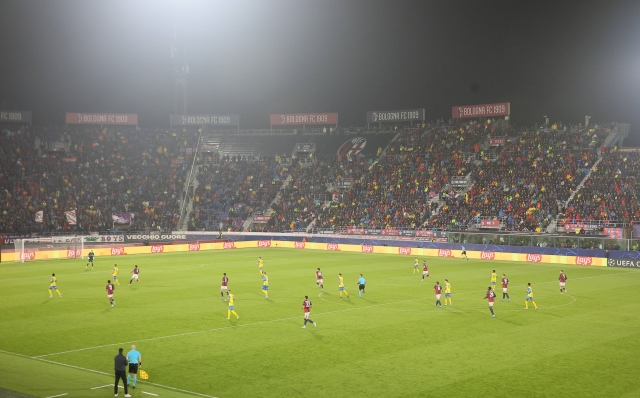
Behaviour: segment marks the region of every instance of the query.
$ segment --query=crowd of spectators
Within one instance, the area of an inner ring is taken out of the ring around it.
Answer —
[[[577,221],[593,218],[632,221],[640,220],[640,206],[637,202],[637,174],[640,169],[640,156],[635,152],[608,152],[565,211],[566,203],[597,159],[605,135],[601,130],[555,129],[505,129],[506,146],[489,146],[489,139],[495,132],[490,121],[448,125],[439,120],[437,124],[429,124],[400,132],[386,149],[370,156],[360,154],[340,160],[336,154],[315,154],[283,165],[278,157],[221,157],[214,153],[200,154],[197,188],[188,191],[194,207],[188,217],[188,229],[239,231],[252,213],[273,216],[263,228],[270,231],[304,230],[311,224],[318,228],[411,228],[464,229],[484,218],[499,220],[510,231],[543,231],[556,215],[564,213],[566,218]],[[132,213],[131,230],[178,230],[183,194],[197,140],[197,131],[140,130],[128,127],[46,127],[34,129],[29,126],[0,125],[0,202],[4,206],[0,218],[0,231],[12,233],[69,231],[73,228],[65,217],[64,211],[76,210],[78,231],[106,230],[113,227],[112,214]],[[451,185],[454,177],[467,177],[472,184],[466,189]],[[36,223],[35,214],[43,210],[43,222]]]
[[[11,233],[38,232],[98,231],[114,228],[112,214],[127,213],[133,214],[129,228],[139,230],[171,230],[176,227],[180,214],[180,200],[186,177],[187,166],[185,161],[186,147],[194,147],[196,138],[159,130],[140,130],[128,127],[105,128],[101,127],[47,127],[34,130],[27,126],[5,126],[0,138],[2,150],[2,169],[0,181],[0,200],[4,206],[0,218],[0,230]],[[65,211],[76,211],[77,225],[73,226],[65,216]],[[42,211],[42,222],[36,222],[36,213]]]
[[[597,158],[597,149],[602,142],[597,136],[588,132],[566,132],[526,130],[512,137],[496,161],[485,160],[473,173],[474,184],[468,192],[457,194],[454,190],[443,194],[444,205],[439,213],[426,224],[433,228],[463,229],[470,224],[479,223],[483,217],[501,221],[507,230],[541,232],[546,228],[556,215],[562,212],[562,207],[581,182]]]
[[[344,200],[323,209],[318,213],[316,226],[320,228],[331,228],[346,226],[378,228],[419,227],[435,213],[436,203],[429,201],[449,184],[451,177],[468,175],[473,166],[472,159],[464,155],[474,154],[486,156],[480,145],[487,137],[485,130],[470,124],[466,126],[445,127],[430,127],[424,130],[418,129],[402,134],[394,141],[390,143],[385,154],[380,158],[362,160],[368,167],[351,189],[343,194]]]
[[[640,152],[632,151],[617,151],[604,154],[602,161],[598,164],[584,185],[569,204],[564,215],[567,222],[578,224],[596,220],[604,221],[613,220],[627,223],[640,221],[640,204],[637,199],[640,192]]]
[[[28,177],[32,167],[33,151],[32,129],[27,125],[5,125],[0,127],[0,201],[2,210],[0,214],[0,231],[16,233],[23,232],[30,232],[30,227],[34,222],[34,212],[29,210],[29,205],[25,206],[21,204],[28,181]]]
[[[289,185],[282,190],[280,199],[273,207],[275,217],[269,224],[269,228],[277,231],[290,230],[304,230],[321,213],[326,209],[343,205],[345,199],[341,188],[351,187],[368,169],[373,163],[373,159],[359,154],[355,156],[338,161],[336,154],[313,157],[312,164],[306,164],[299,159],[295,161],[290,170],[291,178]],[[354,190],[350,188],[349,193]]]
[[[275,161],[275,157],[267,157],[256,160],[252,159],[231,157],[221,157],[217,165],[201,165],[198,174],[198,185],[193,196],[193,210],[189,215],[188,230],[211,230],[238,231],[242,230],[244,221],[255,212],[261,213],[267,211],[286,177],[286,169],[281,168]]]

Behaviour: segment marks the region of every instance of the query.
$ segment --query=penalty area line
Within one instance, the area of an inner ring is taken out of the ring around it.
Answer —
[[[22,354],[1,350],[0,352],[6,354],[34,360],[52,364],[71,368],[75,369],[89,372],[97,374],[109,376],[113,376],[113,374],[77,366],[59,362],[29,356]],[[209,395],[173,387],[151,382],[144,380],[140,380],[140,382],[146,384],[151,385],[162,388],[183,393],[202,397],[207,398],[220,398],[213,396]],[[57,395],[54,397],[63,396],[61,395]],[[52,396],[47,398],[53,398]]]

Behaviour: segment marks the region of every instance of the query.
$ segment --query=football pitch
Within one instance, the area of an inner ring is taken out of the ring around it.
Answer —
[[[0,264],[0,390],[5,389],[37,397],[113,397],[113,358],[121,346],[127,352],[135,343],[150,377],[129,392],[134,397],[401,397],[640,396],[636,373],[640,363],[640,271],[629,269],[437,258],[426,258],[431,276],[424,281],[413,273],[413,257],[269,248],[95,258],[95,270],[85,270],[85,260],[63,260]],[[485,297],[492,269],[510,278],[510,302],[502,300],[500,285],[496,289],[495,318],[491,317]],[[227,320],[227,303],[221,300],[219,282],[226,271],[240,319]],[[452,286],[452,307],[436,308],[432,285],[447,278]],[[104,290],[115,262],[120,266],[120,285],[115,288],[116,306],[111,309]],[[303,329],[302,302],[306,294],[312,302],[311,318],[318,323]],[[268,300],[264,296],[257,261],[261,255],[270,280]],[[526,284],[530,281],[539,310],[523,310]],[[56,273],[62,297],[48,298],[50,273]],[[342,272],[350,298],[338,298],[337,275]],[[560,294],[557,280],[561,266],[568,277],[566,294]],[[324,272],[325,292],[321,293],[314,280],[317,266]],[[356,281],[361,272],[367,280],[366,293],[359,299]],[[136,264],[140,267],[140,282],[128,287],[130,272]]]

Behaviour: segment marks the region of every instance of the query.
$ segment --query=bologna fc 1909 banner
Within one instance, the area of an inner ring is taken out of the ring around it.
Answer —
[[[67,112],[65,118],[67,124],[83,124],[106,125],[138,125],[138,114],[126,114],[104,113],[87,113]]]
[[[467,118],[494,117],[497,116],[506,116],[510,115],[510,103],[497,103],[495,104],[488,104],[472,105],[456,106],[452,107],[452,119]]]
[[[273,125],[333,125],[338,124],[338,113],[305,113],[301,114],[270,114],[270,124]]]

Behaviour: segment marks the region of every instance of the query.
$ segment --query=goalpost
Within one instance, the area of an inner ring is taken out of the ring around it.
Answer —
[[[23,263],[26,261],[43,260],[60,259],[80,259],[84,258],[84,237],[80,236],[62,236],[58,237],[14,239],[14,261]]]

